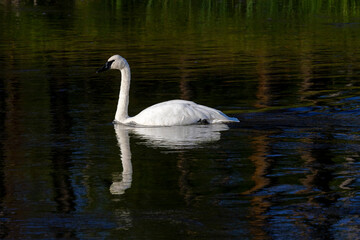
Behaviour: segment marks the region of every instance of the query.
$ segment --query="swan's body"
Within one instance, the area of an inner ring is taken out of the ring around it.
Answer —
[[[129,117],[128,114],[129,94],[131,74],[129,65],[125,59],[119,55],[115,55],[110,57],[107,62],[98,72],[104,71],[110,69],[117,69],[121,71],[121,84],[119,98],[114,122],[118,123],[135,125],[150,126],[167,126],[186,125],[206,123],[210,124],[214,123],[235,122],[239,122],[238,118],[233,118],[229,117],[220,111],[212,108],[197,104],[193,102],[184,100],[172,100],[156,104],[145,109],[137,115],[133,117]]]
[[[194,103],[194,102],[182,100],[172,100],[156,104],[147,108],[142,111],[136,116],[127,118],[124,123],[126,124],[136,123],[134,124],[153,126],[165,126],[186,125],[206,123],[219,123],[232,121],[236,121],[238,119],[230,118],[218,110]]]

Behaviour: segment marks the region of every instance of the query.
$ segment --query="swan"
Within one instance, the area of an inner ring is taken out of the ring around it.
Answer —
[[[127,125],[154,126],[173,126],[199,124],[209,124],[231,122],[239,122],[238,118],[233,118],[229,117],[220,111],[209,107],[197,104],[191,101],[181,100],[172,100],[159,103],[149,107],[140,112],[139,114],[133,117],[128,117],[129,92],[130,86],[131,74],[130,67],[126,59],[117,54],[108,59],[104,66],[96,71],[99,73],[111,69],[116,69],[121,71],[121,83],[119,96],[114,123],[119,123]]]

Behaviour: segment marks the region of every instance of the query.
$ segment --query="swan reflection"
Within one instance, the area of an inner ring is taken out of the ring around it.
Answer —
[[[161,127],[139,128],[133,128],[132,133],[136,134],[141,139],[145,140],[146,145],[154,147],[162,147],[172,149],[185,149],[194,148],[199,146],[199,144],[217,141],[220,140],[220,131],[225,131],[229,129],[227,125],[223,124],[213,124],[211,125],[197,125],[181,126]]]
[[[118,124],[117,123],[114,127],[119,148],[120,148],[121,154],[122,167],[123,169],[122,174],[113,174],[113,182],[110,187],[110,192],[113,194],[122,194],[126,191],[125,190],[131,187],[132,180],[132,176],[133,170],[132,172],[131,154],[130,147],[129,132],[127,128],[122,126]]]
[[[120,148],[122,165],[123,170],[121,174],[113,174],[113,182],[110,187],[110,192],[113,194],[124,194],[125,191],[131,187],[133,170],[132,169],[130,144],[129,133],[133,134],[138,138],[145,140],[145,145],[152,147],[162,147],[170,149],[189,149],[197,147],[201,144],[220,140],[221,131],[225,131],[230,128],[224,124],[202,125],[176,126],[166,127],[133,127],[120,124],[115,124],[114,127],[119,148]]]

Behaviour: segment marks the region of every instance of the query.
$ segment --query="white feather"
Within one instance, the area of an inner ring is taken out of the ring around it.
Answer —
[[[215,123],[234,122],[239,122],[238,118],[233,118],[229,117],[220,111],[206,106],[200,105],[190,101],[180,100],[172,100],[156,104],[145,109],[137,115],[133,117],[128,116],[129,93],[130,85],[130,68],[126,60],[122,57],[118,55],[113,55],[101,70],[102,71],[110,67],[112,69],[117,69],[121,71],[121,85],[117,110],[115,116],[115,122],[126,124],[148,126],[165,126],[188,125],[202,123],[207,123],[211,124]]]

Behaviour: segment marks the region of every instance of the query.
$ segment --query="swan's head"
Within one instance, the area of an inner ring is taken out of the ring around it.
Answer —
[[[115,55],[111,57],[107,61],[104,66],[97,70],[97,74],[98,73],[111,69],[117,69],[121,71],[124,68],[129,66],[125,58],[124,58],[119,55]]]

